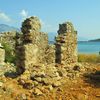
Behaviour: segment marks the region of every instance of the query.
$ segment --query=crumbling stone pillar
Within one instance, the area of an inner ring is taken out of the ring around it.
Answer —
[[[55,42],[56,48],[56,63],[67,65],[66,64],[76,63],[77,61],[77,31],[75,31],[72,23],[71,22],[67,22],[59,25],[58,36],[54,39],[56,39],[56,44]]]
[[[27,18],[22,24],[22,28],[21,28],[23,35],[22,43],[20,45],[16,46],[17,51],[16,52],[18,60],[17,61],[17,67],[18,65],[20,70],[21,68],[24,72],[24,70],[29,68],[31,66],[32,68],[32,66],[37,64],[44,63],[46,62],[45,58],[45,54],[48,44],[48,38],[47,34],[46,34],[42,32],[40,32],[41,26],[39,19],[36,17],[29,17],[31,18]]]

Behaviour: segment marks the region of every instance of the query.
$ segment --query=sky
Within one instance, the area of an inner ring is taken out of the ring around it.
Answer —
[[[67,21],[71,21],[73,24],[75,28],[78,32],[78,38],[79,36],[80,40],[82,39],[91,39],[100,38],[100,0],[0,0],[0,24],[5,24],[19,28],[21,27],[21,24],[25,18],[32,16],[35,16],[39,17],[42,24],[42,31],[50,33],[57,33],[58,27],[59,29],[59,24]]]

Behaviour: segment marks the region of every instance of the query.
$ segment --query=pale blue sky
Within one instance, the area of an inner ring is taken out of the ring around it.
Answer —
[[[37,16],[41,19],[42,25],[43,23],[42,31],[49,32],[57,32],[59,23],[62,23],[66,21],[71,21],[74,25],[75,28],[78,32],[78,36],[81,37],[89,39],[98,38],[100,38],[100,0],[0,0],[0,24],[2,24],[2,23],[10,25],[10,26],[21,27],[21,23],[23,20],[24,19],[29,16]]]

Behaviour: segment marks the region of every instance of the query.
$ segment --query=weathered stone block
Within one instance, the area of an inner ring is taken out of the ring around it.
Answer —
[[[45,60],[46,58],[46,63],[49,64],[55,63],[55,45],[48,45],[48,47],[46,51],[46,55]]]
[[[21,62],[23,62],[23,66],[25,67],[26,70],[31,64],[31,66],[36,64],[37,63],[38,63],[39,54],[39,50],[37,46],[38,45],[29,44],[25,44],[27,45],[23,45],[24,50],[23,48],[24,52],[23,50],[24,54],[23,53],[24,60]]]
[[[4,64],[5,58],[5,50],[1,48],[0,49],[0,65]]]

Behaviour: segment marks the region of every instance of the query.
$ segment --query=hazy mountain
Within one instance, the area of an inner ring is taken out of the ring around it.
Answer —
[[[0,32],[4,32],[11,31],[21,31],[19,29],[5,24],[0,24]]]

